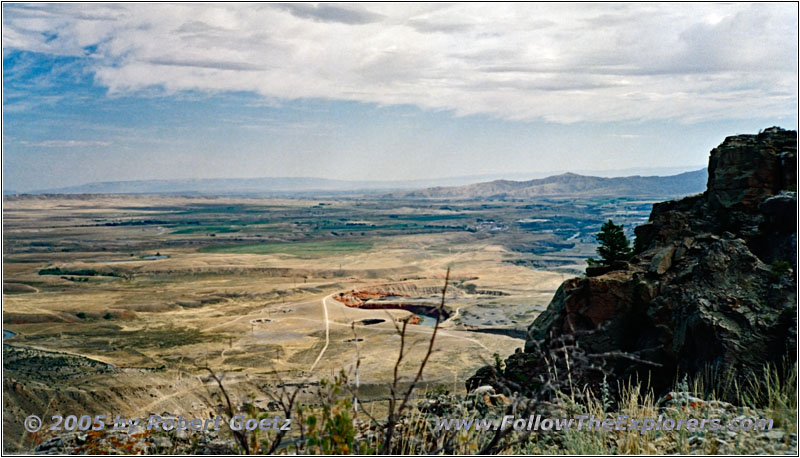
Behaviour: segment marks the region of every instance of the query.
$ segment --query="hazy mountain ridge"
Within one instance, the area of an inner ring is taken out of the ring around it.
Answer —
[[[708,176],[706,169],[669,176],[635,176],[608,178],[567,173],[550,177],[525,181],[500,180],[455,187],[435,187],[411,192],[395,196],[409,198],[448,199],[531,198],[545,196],[650,196],[656,195],[675,196],[704,192]]]
[[[211,178],[189,179],[162,179],[98,182],[89,183],[81,185],[35,191],[34,194],[44,193],[51,194],[96,193],[100,194],[115,193],[223,193],[242,192],[271,192],[301,190],[333,190],[352,189],[352,183],[344,180],[335,180],[306,177],[288,178],[280,177],[270,178]]]
[[[377,181],[373,180],[343,180],[309,177],[218,178],[178,179],[161,179],[97,182],[65,187],[29,191],[28,194],[198,194],[206,195],[223,194],[251,194],[339,192],[379,191],[384,192],[424,188],[444,184],[452,186],[463,185],[486,179],[486,176],[472,176],[468,177],[449,177],[440,179],[396,180]],[[4,194],[16,194],[16,191],[4,191]]]
[[[482,175],[429,179],[384,181],[370,180],[343,180],[307,177],[220,178],[139,180],[96,182],[81,185],[24,192],[6,190],[3,195],[28,194],[39,195],[62,194],[148,194],[223,195],[314,195],[318,193],[347,194],[370,193],[383,193],[383,198],[464,199],[529,198],[545,196],[679,196],[702,192],[705,188],[708,173],[704,169],[670,176],[647,176],[605,177],[568,173],[519,181],[504,179],[492,179],[497,176]],[[524,176],[524,174],[514,174],[510,176]]]

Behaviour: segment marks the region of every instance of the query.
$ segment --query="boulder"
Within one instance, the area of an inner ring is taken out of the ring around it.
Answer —
[[[668,246],[655,254],[652,259],[650,265],[650,272],[659,275],[666,273],[672,265],[673,256],[675,252],[675,246]]]
[[[793,186],[796,192],[796,132],[773,127],[765,130],[757,135],[740,135],[726,138],[722,144],[711,151],[709,162],[709,172],[707,196],[713,207],[727,209],[739,207],[752,209],[765,199]]]

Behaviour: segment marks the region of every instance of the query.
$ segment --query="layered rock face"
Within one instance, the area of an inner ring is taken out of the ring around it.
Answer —
[[[796,132],[772,127],[758,134],[729,137],[710,153],[708,191],[698,195],[654,205],[648,224],[636,228],[635,258],[630,262],[602,275],[570,279],[561,285],[548,307],[530,326],[525,348],[507,359],[504,377],[524,390],[534,391],[543,385],[544,375],[565,354],[572,352],[571,365],[561,363],[560,370],[569,369],[572,385],[596,387],[604,376],[626,381],[631,376],[649,384],[657,393],[668,389],[681,374],[726,373],[742,375],[761,370],[766,362],[779,364],[796,359],[796,243]],[[486,369],[481,380],[471,380],[471,384],[486,383]]]

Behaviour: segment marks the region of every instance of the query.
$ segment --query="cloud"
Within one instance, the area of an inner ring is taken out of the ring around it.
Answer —
[[[293,15],[299,18],[305,18],[323,22],[336,22],[344,24],[365,24],[379,21],[382,16],[365,10],[360,10],[335,6],[328,4],[314,5],[299,3],[290,3],[288,4],[274,4],[275,7],[288,11]]]
[[[181,59],[159,58],[149,59],[148,64],[158,65],[184,67],[191,67],[212,69],[227,70],[256,71],[264,69],[257,65],[242,62],[234,62],[218,61],[203,59]]]
[[[356,101],[381,105],[409,104],[431,110],[448,110],[457,115],[485,114],[503,119],[552,122],[677,120],[683,121],[797,116],[797,8],[791,4],[502,4],[238,4],[68,4],[4,5],[3,26],[4,55],[15,50],[78,57],[96,83],[119,95],[159,89],[163,93],[237,91],[255,92],[270,100],[313,98]]]
[[[113,143],[106,141],[92,141],[70,140],[47,140],[43,141],[34,142],[24,141],[20,141],[20,144],[30,147],[49,148],[60,148],[83,147],[110,146]]]

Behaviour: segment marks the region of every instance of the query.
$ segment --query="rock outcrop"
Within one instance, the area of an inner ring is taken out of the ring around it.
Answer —
[[[545,376],[565,353],[571,353],[570,365],[562,364],[561,371],[569,370],[572,386],[598,387],[604,377],[622,381],[632,377],[649,384],[657,393],[666,391],[683,374],[733,374],[741,377],[762,369],[765,363],[782,364],[796,359],[797,232],[796,227],[796,132],[773,127],[755,135],[730,136],[710,153],[708,189],[702,194],[654,205],[648,224],[636,228],[635,257],[630,263],[592,277],[569,279],[561,285],[548,307],[529,327],[525,348],[507,359],[503,376],[517,387],[534,392],[547,385]],[[490,371],[484,370],[468,384],[491,382]]]

